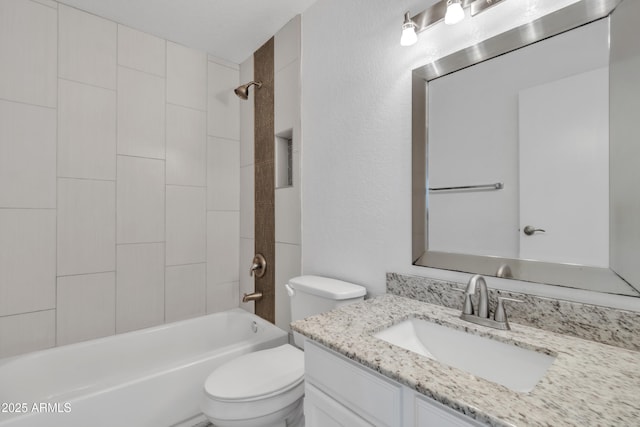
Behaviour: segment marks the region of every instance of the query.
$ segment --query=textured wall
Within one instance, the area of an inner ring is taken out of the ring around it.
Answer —
[[[406,49],[399,45],[402,16],[408,9],[415,13],[435,2],[407,1],[390,2],[382,0],[343,2],[336,0],[320,0],[303,14],[302,61],[302,115],[304,146],[302,153],[303,187],[302,193],[303,253],[303,270],[305,274],[323,274],[365,285],[372,294],[385,293],[385,272],[400,272],[460,281],[468,281],[468,275],[440,270],[412,267],[411,259],[411,70],[435,58],[457,50],[473,41],[491,36],[530,18],[532,13],[544,13],[574,1],[509,2],[496,8],[502,18],[492,23],[488,12],[461,26],[449,27],[441,25],[420,35],[418,44]],[[640,310],[640,301],[515,281],[489,279],[491,286],[566,298],[593,301]],[[502,14],[513,8],[528,7],[507,18]],[[365,24],[352,25],[354,15]]]

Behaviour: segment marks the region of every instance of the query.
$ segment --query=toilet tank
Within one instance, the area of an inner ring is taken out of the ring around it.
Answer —
[[[292,321],[298,320],[313,315],[329,311],[340,306],[357,302],[362,301],[366,293],[366,288],[355,284],[325,277],[306,275],[290,279],[287,287],[291,300],[291,311]]]

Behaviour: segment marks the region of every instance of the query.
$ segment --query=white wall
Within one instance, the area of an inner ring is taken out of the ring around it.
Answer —
[[[210,58],[206,54],[52,1],[6,0],[0,2],[0,219],[0,357],[132,330],[238,306],[239,186],[239,103],[231,91],[239,82],[239,66]]]
[[[409,48],[400,48],[399,41],[402,16],[408,9],[417,14],[434,1],[395,1],[375,0],[344,2],[337,0],[320,0],[303,14],[302,61],[302,116],[304,147],[302,151],[303,186],[302,190],[303,270],[304,274],[322,274],[363,284],[373,294],[385,293],[385,272],[399,272],[466,282],[468,274],[413,267],[411,261],[411,70],[435,58],[456,50],[468,43],[496,34],[530,19],[537,13],[544,13],[572,2],[548,0],[506,3],[488,11],[461,27],[439,26],[420,35],[418,44]],[[619,306],[640,310],[639,300],[513,281],[489,279],[490,286],[517,289],[521,291]],[[495,14],[514,12],[511,18],[488,22]]]

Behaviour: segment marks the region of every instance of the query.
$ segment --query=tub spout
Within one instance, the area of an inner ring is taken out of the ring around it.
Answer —
[[[263,298],[263,293],[261,292],[254,292],[249,294],[245,293],[243,295],[242,302],[244,303],[252,301],[257,301]]]

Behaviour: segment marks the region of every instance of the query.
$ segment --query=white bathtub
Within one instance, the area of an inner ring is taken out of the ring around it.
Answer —
[[[219,365],[242,354],[287,343],[287,333],[256,316],[239,309],[229,311],[128,333],[50,349],[12,358],[0,359],[0,427],[168,427],[198,415],[203,384],[210,372]]]

